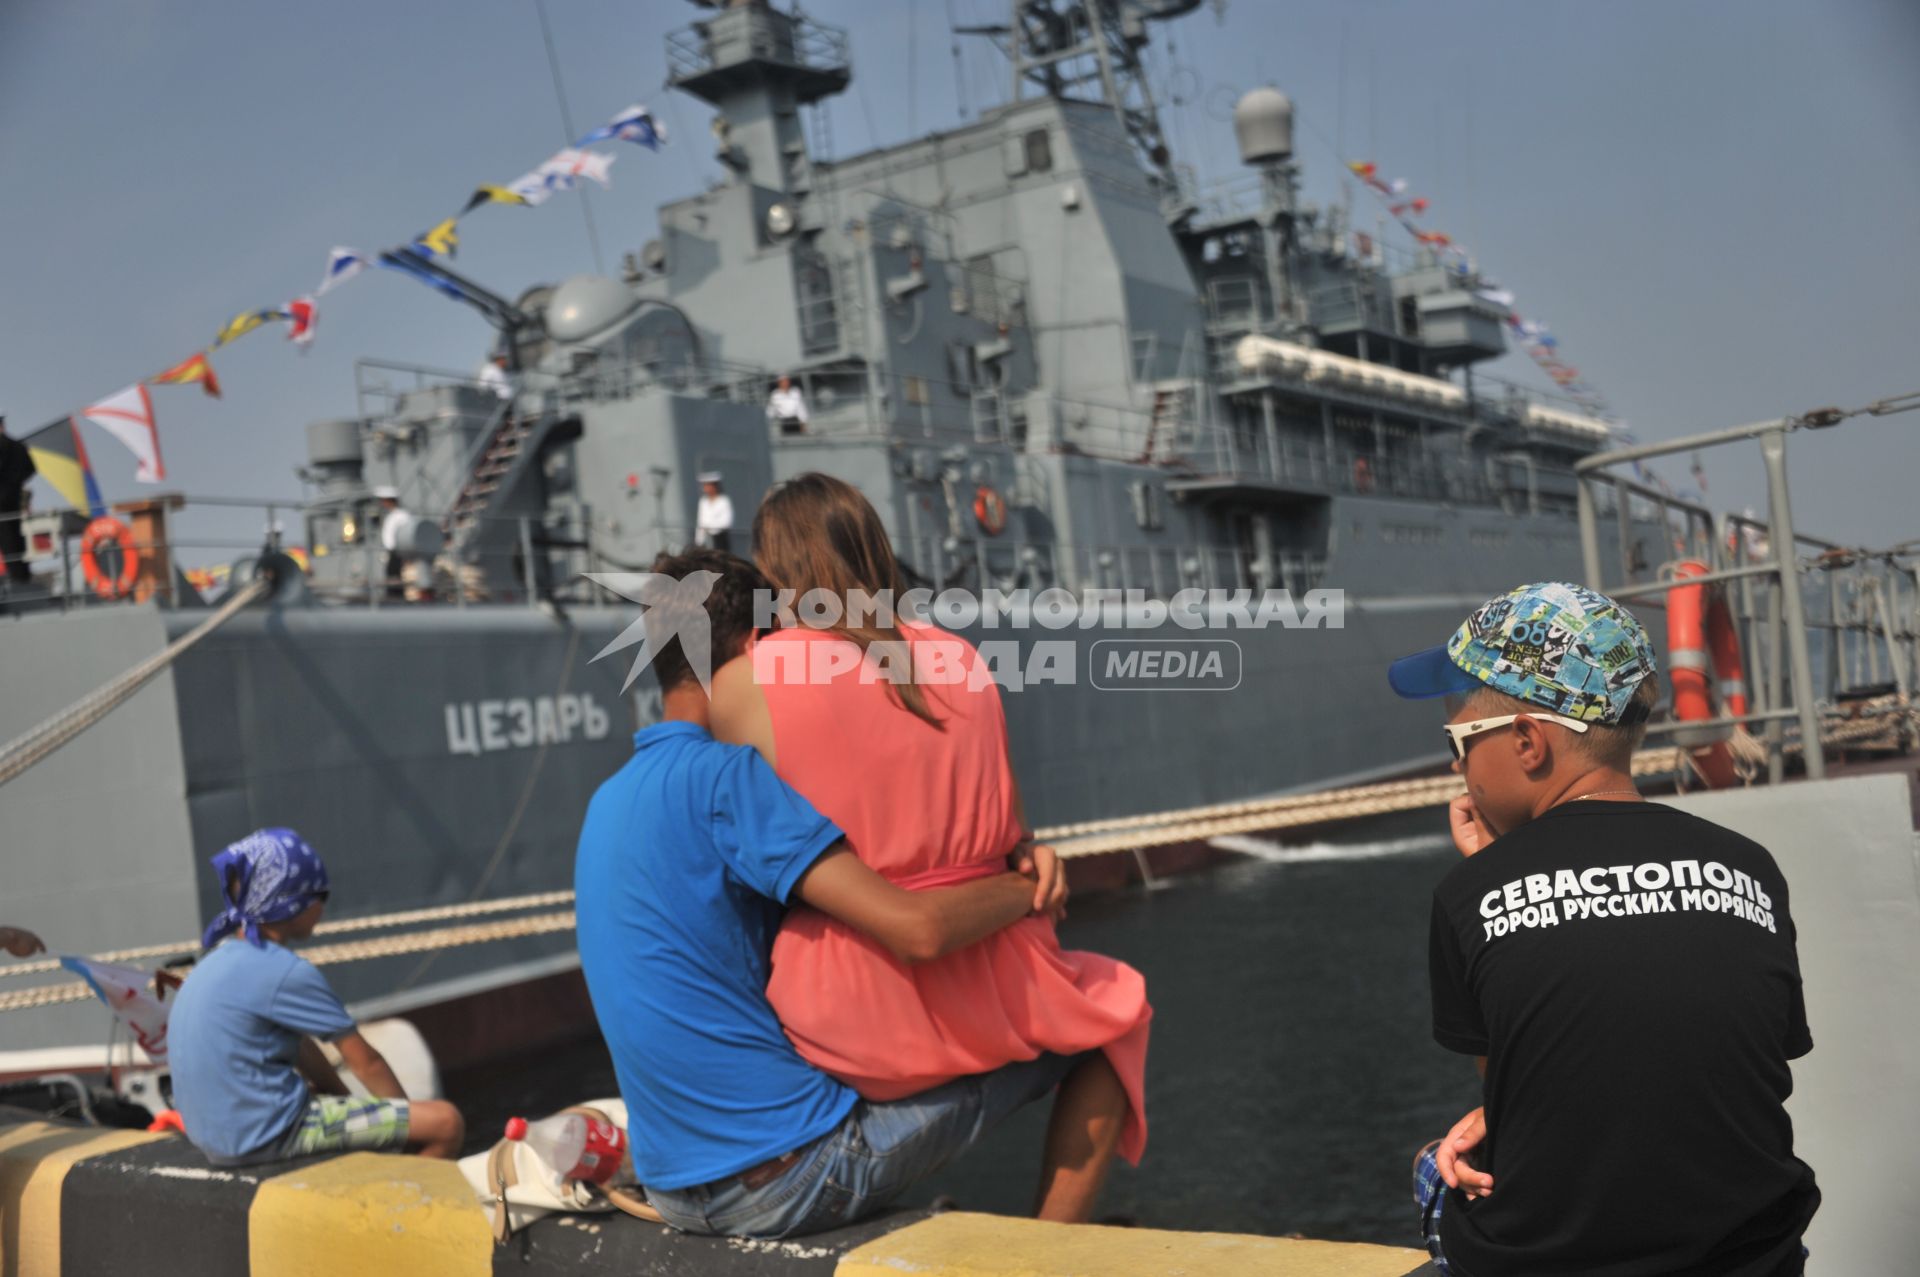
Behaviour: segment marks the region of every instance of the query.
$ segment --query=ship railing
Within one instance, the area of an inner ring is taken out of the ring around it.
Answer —
[[[693,528],[656,522],[644,530],[649,546],[633,561],[611,554],[590,519],[577,517],[561,524],[533,514],[483,515],[479,521],[497,530],[457,546],[449,545],[429,559],[409,559],[394,577],[388,575],[387,557],[375,530],[339,552],[351,555],[344,571],[327,578],[310,578],[306,587],[315,597],[336,604],[374,608],[401,606],[538,605],[547,601],[578,604],[600,601],[601,591],[586,578],[587,573],[645,571],[655,554],[693,544]],[[444,522],[444,514],[417,512],[424,521]]]
[[[1266,184],[1263,175],[1257,172],[1243,172],[1205,182],[1197,181],[1190,167],[1180,166],[1177,170],[1181,194],[1196,206],[1199,219],[1205,223],[1237,221],[1253,217],[1262,210],[1266,202]]]
[[[772,24],[756,24],[751,31],[749,52],[756,58],[793,66],[830,71],[850,66],[850,45],[846,32],[796,14],[790,20],[791,41],[781,39]],[[670,80],[692,79],[710,71],[716,67],[719,55],[709,34],[709,23],[701,22],[668,34],[666,41]]]
[[[490,394],[488,388],[475,374],[403,362],[363,357],[356,359],[354,367],[357,416],[362,422],[396,416],[403,397],[440,386],[459,386]]]
[[[936,590],[999,591],[1063,589],[1071,593],[1114,589],[1140,592],[1143,597],[1165,601],[1184,589],[1236,590],[1287,589],[1297,598],[1324,583],[1328,566],[1325,556],[1277,549],[1264,557],[1245,546],[1215,544],[1163,545],[1063,542],[1025,542],[953,535],[947,528],[911,527],[895,540],[902,563],[910,570],[910,585]]]
[[[1914,543],[1881,551],[1851,549],[1799,533],[1793,521],[1785,464],[1787,436],[1795,429],[1829,427],[1853,415],[1883,415],[1920,408],[1920,394],[1887,399],[1854,411],[1827,409],[1670,441],[1611,450],[1579,460],[1579,513],[1584,572],[1592,587],[1627,604],[1662,609],[1671,590],[1699,586],[1732,587],[1729,602],[1742,642],[1742,677],[1752,693],[1749,712],[1655,726],[1694,746],[1752,724],[1763,733],[1768,778],[1777,782],[1785,773],[1785,724],[1796,721],[1808,778],[1825,776],[1820,717],[1868,693],[1891,696],[1901,714],[1908,715],[1920,668],[1920,564]],[[1768,482],[1768,515],[1716,515],[1703,504],[1674,495],[1614,469],[1665,456],[1749,443],[1758,442]],[[1672,537],[1673,559],[1655,566],[1633,553],[1632,512],[1650,505]],[[1610,490],[1624,579],[1607,581],[1602,569],[1599,495]],[[1811,635],[1823,633],[1828,679],[1824,703],[1814,676]],[[1707,569],[1699,575],[1676,576],[1675,563],[1690,559]],[[1808,594],[1827,596],[1825,615],[1809,615]],[[1899,729],[1910,741],[1911,719]]]
[[[255,563],[264,554],[294,549],[304,554],[305,501],[299,498],[163,495],[110,505],[107,512],[130,530],[124,544],[138,562],[129,590],[100,591],[88,583],[82,561],[85,533],[91,519],[79,510],[29,511],[21,517],[27,536],[27,557],[36,577],[34,589],[0,596],[0,602],[18,610],[46,609],[68,611],[153,601],[163,607],[201,606],[220,597],[236,563]],[[106,574],[117,581],[123,561],[120,541],[104,541],[97,555]],[[219,591],[202,590],[216,575],[223,583]]]
[[[1475,371],[1470,373],[1468,383],[1477,404],[1496,410],[1519,421],[1524,421],[1526,406],[1534,405],[1593,419],[1618,432],[1624,428],[1592,400],[1524,385],[1504,378]]]
[[[1373,276],[1369,274],[1321,285],[1307,293],[1308,311],[1313,326],[1322,330],[1342,328],[1388,333],[1397,331],[1393,321],[1390,290]]]
[[[1175,165],[1178,194],[1196,210],[1196,220],[1203,231],[1209,227],[1252,220],[1265,210],[1268,200],[1268,179],[1259,172],[1242,172],[1209,181],[1198,181],[1191,166]],[[1419,268],[1424,262],[1416,249],[1388,240],[1389,224],[1382,218],[1372,230],[1349,227],[1342,253],[1351,248],[1353,258],[1396,275]]]
[[[521,374],[521,395],[514,402],[536,403],[541,397],[563,403],[607,401],[630,398],[656,389],[742,401],[763,400],[777,375],[760,365],[676,352],[621,357],[604,352],[586,352],[591,356],[563,375],[538,374],[532,387]],[[402,400],[408,395],[442,386],[468,387],[491,395],[491,389],[476,378],[449,370],[375,359],[362,359],[356,363],[356,391],[361,421],[377,422],[397,415]]]
[[[1185,476],[1253,480],[1291,489],[1357,495],[1378,495],[1493,505],[1515,496],[1483,466],[1462,452],[1423,449],[1414,431],[1394,429],[1383,434],[1342,425],[1331,430],[1332,443],[1298,434],[1296,422],[1269,432],[1257,420],[1204,421],[1195,410],[1165,419],[1155,427],[1150,410],[1050,396],[1047,401],[1056,424],[1047,451],[1160,467]],[[1536,461],[1538,478],[1559,478],[1569,498],[1572,492],[1571,471]]]
[[[1237,337],[1261,326],[1269,308],[1267,283],[1256,274],[1211,277],[1207,282],[1206,304],[1208,317],[1207,326],[1210,333],[1231,332]],[[1221,352],[1210,342],[1210,353],[1216,373],[1221,372]],[[1231,343],[1226,343],[1227,353],[1231,356]],[[1236,368],[1229,371],[1238,376]]]
[[[1525,503],[1521,493],[1497,478],[1494,458],[1482,463],[1465,451],[1446,446],[1425,450],[1415,434],[1396,430],[1383,438],[1368,429],[1342,425],[1315,435],[1302,434],[1297,419],[1267,430],[1260,421],[1243,419],[1196,429],[1171,462],[1197,475],[1264,483],[1286,489],[1331,495],[1384,496],[1459,504],[1539,504],[1539,496]],[[1556,476],[1571,496],[1572,472],[1537,463],[1530,477],[1534,491],[1550,490]]]
[[[307,513],[315,504],[298,498],[170,497],[134,504],[166,507],[159,533],[131,542],[142,563],[138,587],[122,599],[101,597],[86,586],[79,563],[79,544],[87,519],[74,513],[29,516],[30,520],[58,520],[49,554],[59,566],[39,576],[53,587],[34,596],[0,594],[0,604],[70,610],[153,602],[170,609],[215,606],[270,553],[289,553],[304,562],[303,593],[320,604],[367,609],[606,601],[609,596],[585,574],[646,570],[655,554],[693,545],[694,528],[661,520],[643,529],[637,553],[630,529],[620,544],[630,559],[613,552],[587,519],[560,526],[534,515],[482,516],[512,534],[484,537],[458,551],[449,546],[430,559],[409,559],[392,578],[377,523],[357,525],[352,540],[324,546],[307,544]],[[899,539],[903,560],[929,584],[940,588],[1133,589],[1163,601],[1181,589],[1288,589],[1297,596],[1323,583],[1326,558],[1276,549],[1263,558],[1244,546],[1028,542],[961,535],[946,526],[910,526]],[[444,522],[444,511],[409,510],[424,522]]]
[[[626,399],[661,390],[764,408],[781,375],[790,376],[802,392],[816,421],[851,403],[865,404],[869,374],[856,366],[818,366],[776,370],[760,365],[710,359],[665,356],[657,358],[603,361],[568,375],[555,394],[565,402],[602,402]],[[829,421],[810,429],[809,434],[886,434],[884,427],[873,424],[863,411],[858,422],[837,428]]]
[[[866,409],[869,374],[857,365],[802,367],[777,371],[761,365],[681,357],[661,358],[605,361],[569,375],[556,393],[565,402],[613,402],[661,390],[764,408],[781,375],[789,376],[803,393],[814,421],[805,437],[887,436],[885,426],[875,424]],[[835,420],[837,412],[855,404],[864,409],[846,422]],[[955,423],[953,432],[957,438],[965,429]]]
[[[138,561],[131,589],[104,593],[89,584],[81,562],[87,516],[77,511],[31,512],[18,516],[26,530],[34,588],[0,592],[0,609],[72,611],[152,602],[164,608],[194,608],[216,604],[239,582],[249,578],[264,555],[286,553],[302,563],[305,593],[323,603],[374,608],[419,603],[534,602],[569,591],[584,598],[584,587],[568,586],[585,570],[619,570],[593,546],[591,529],[556,529],[534,516],[489,516],[487,521],[511,526],[512,535],[493,540],[494,548],[445,548],[430,561],[410,560],[397,580],[387,578],[387,556],[367,499],[226,497],[169,494],[110,506],[111,514],[131,527],[126,546]],[[350,506],[356,526],[351,541],[315,544],[311,513]],[[117,539],[98,551],[109,577],[119,577],[122,549]],[[444,523],[444,512],[409,504],[405,508],[425,522]],[[691,540],[691,529],[665,529],[661,544],[684,544]]]
[[[764,366],[707,358],[670,354],[660,356],[596,360],[591,366],[577,369],[561,379],[553,394],[563,402],[604,402],[633,398],[651,391],[665,390],[670,392],[750,402],[757,387],[770,387],[774,376]],[[759,391],[759,399],[764,401],[765,391]]]
[[[1385,271],[1390,277],[1408,273],[1421,268],[1424,264],[1422,254],[1418,248],[1386,240],[1388,229],[1386,222],[1378,222],[1373,231],[1353,231],[1349,234],[1367,236],[1371,254],[1360,254],[1363,260],[1371,257],[1371,264]]]

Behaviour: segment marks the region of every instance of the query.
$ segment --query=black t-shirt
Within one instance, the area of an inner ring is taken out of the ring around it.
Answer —
[[[1801,1273],[1800,1236],[1820,1201],[1812,1170],[1793,1156],[1791,1122],[1782,1105],[1793,1089],[1789,1061],[1811,1050],[1785,881],[1767,850],[1747,838],[1662,804],[1598,801],[1563,803],[1455,866],[1435,891],[1429,955],[1435,1039],[1449,1050],[1490,1057],[1484,1088],[1489,1139],[1472,1160],[1495,1177],[1492,1195],[1472,1202],[1451,1191],[1442,1218],[1442,1240],[1454,1272],[1472,1277],[1574,1273],[1608,1277],[1695,1274],[1765,1277]]]

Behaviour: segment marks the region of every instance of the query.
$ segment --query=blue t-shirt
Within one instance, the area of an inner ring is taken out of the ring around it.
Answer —
[[[804,1062],[784,1035],[765,994],[772,942],[793,886],[842,833],[778,777],[751,748],[717,743],[698,725],[668,721],[637,733],[633,759],[599,788],[588,809],[578,848],[575,883],[578,946],[586,981],[630,1117],[630,1143],[636,1174],[648,1186],[671,1190],[711,1182],[790,1152],[835,1128],[857,1100],[853,1091]]]
[[[303,1036],[332,1040],[353,1031],[355,1023],[319,971],[309,962],[271,941],[260,947],[236,936],[215,948],[195,966],[179,991],[168,1021],[168,1042],[174,1104],[192,1141],[214,1162],[241,1160],[279,1141],[302,1118],[309,1099],[307,1084],[294,1067]]]

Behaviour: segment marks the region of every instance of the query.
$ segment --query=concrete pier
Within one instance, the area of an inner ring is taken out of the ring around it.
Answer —
[[[1396,1277],[1428,1270],[1418,1250],[1221,1234],[1057,1225],[967,1213],[896,1212],[838,1232],[785,1242],[698,1238],[618,1214],[564,1215],[542,1219],[496,1248],[485,1212],[453,1163],[392,1154],[353,1153],[236,1170],[213,1168],[187,1141],[175,1136],[84,1127],[0,1109],[0,1277],[49,1277],[140,1272],[156,1277],[326,1277],[404,1273],[411,1277],[571,1274],[593,1277],[663,1277],[694,1272],[722,1277],[1079,1277],[1219,1277],[1249,1273],[1299,1274],[1303,1277]]]

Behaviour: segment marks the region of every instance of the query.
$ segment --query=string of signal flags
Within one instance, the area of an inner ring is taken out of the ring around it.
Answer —
[[[1578,369],[1566,363],[1559,355],[1559,341],[1545,324],[1527,320],[1516,310],[1513,292],[1495,287],[1479,288],[1477,295],[1503,309],[1506,325],[1526,352],[1564,394],[1597,412],[1605,412],[1605,401],[1598,391],[1583,379]],[[1461,244],[1445,232],[1428,229],[1414,220],[1427,213],[1432,201],[1412,194],[1407,179],[1385,179],[1372,161],[1348,161],[1347,169],[1382,200],[1390,213],[1416,242],[1436,251],[1443,263],[1462,275],[1471,274],[1470,256]]]
[[[610,168],[617,154],[585,149],[601,142],[629,141],[655,151],[667,141],[666,130],[643,105],[635,104],[521,176],[503,185],[478,185],[457,212],[404,244],[369,254],[336,245],[329,253],[320,282],[311,295],[300,295],[275,306],[242,311],[223,324],[209,344],[166,369],[23,436],[39,473],[72,507],[98,519],[107,512],[90,464],[79,423],[84,420],[108,432],[135,455],[137,482],[162,483],[167,477],[150,387],[198,385],[207,396],[218,400],[223,392],[209,355],[270,324],[286,324],[286,338],[304,353],[315,339],[319,315],[318,299],[372,267],[394,270],[458,299],[461,295],[442,279],[418,266],[419,259],[450,260],[458,253],[460,221],[481,207],[494,204],[534,207],[588,179],[610,189]]]
[[[1593,411],[1604,414],[1607,405],[1603,396],[1560,356],[1558,339],[1544,323],[1528,320],[1518,312],[1513,292],[1489,285],[1477,287],[1476,295],[1502,309],[1506,325],[1524,350],[1564,394]],[[1444,265],[1462,276],[1474,275],[1470,254],[1458,241],[1444,232],[1428,229],[1414,220],[1428,212],[1432,201],[1412,193],[1411,184],[1404,178],[1385,179],[1372,161],[1348,161],[1347,169],[1382,200],[1389,212],[1416,242],[1434,250]],[[1657,471],[1638,460],[1632,464],[1639,480],[1672,496],[1704,500],[1708,480],[1699,455],[1694,455],[1690,470],[1696,489],[1678,489]],[[1624,445],[1639,441],[1632,432],[1616,425],[1613,432]]]

